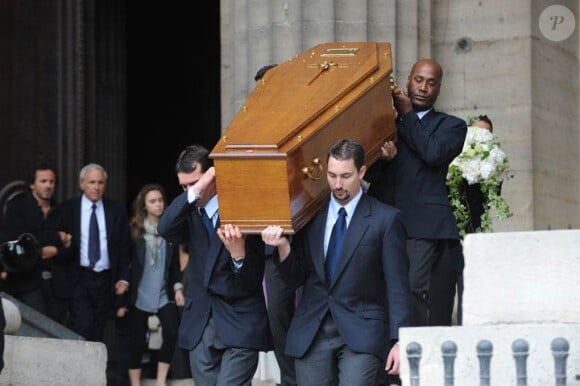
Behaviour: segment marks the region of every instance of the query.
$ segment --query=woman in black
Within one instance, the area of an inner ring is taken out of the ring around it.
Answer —
[[[129,364],[129,376],[132,386],[140,386],[142,356],[145,350],[146,343],[147,321],[150,315],[157,315],[161,323],[163,343],[159,351],[157,373],[156,386],[164,386],[175,350],[178,322],[178,310],[177,305],[183,305],[183,296],[180,290],[176,298],[174,289],[181,286],[179,282],[179,250],[178,246],[167,241],[157,234],[157,223],[166,206],[166,202],[164,189],[159,184],[147,184],[140,190],[133,203],[134,214],[130,221],[131,232],[134,245],[131,266],[131,284],[129,294],[129,322],[133,332],[133,343],[130,351]]]

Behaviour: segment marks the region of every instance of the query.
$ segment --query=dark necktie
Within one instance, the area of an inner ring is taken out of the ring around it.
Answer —
[[[96,204],[92,204],[92,212],[90,217],[89,228],[88,254],[90,267],[93,268],[97,262],[100,258],[100,246],[99,231],[96,213]]]
[[[327,250],[325,262],[325,270],[328,281],[331,282],[334,276],[341,250],[342,245],[346,231],[346,211],[342,206],[338,212],[338,217],[333,227]]]
[[[215,232],[215,229],[212,220],[208,217],[207,213],[204,208],[199,208],[199,211],[203,222],[207,232],[207,239],[209,243],[209,241]]]

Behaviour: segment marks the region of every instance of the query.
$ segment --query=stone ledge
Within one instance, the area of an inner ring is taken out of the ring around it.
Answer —
[[[5,349],[4,354],[5,366],[0,376],[0,385],[44,385],[75,386],[79,385],[88,386],[102,386],[106,384],[106,375],[107,353],[106,346],[102,343],[77,340],[16,336],[6,335],[5,340]]]

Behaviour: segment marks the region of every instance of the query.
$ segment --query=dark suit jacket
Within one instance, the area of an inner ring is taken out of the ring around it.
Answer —
[[[48,213],[46,218],[31,192],[27,192],[9,201],[7,205],[6,222],[8,233],[12,239],[16,239],[23,233],[30,233],[37,239],[40,247],[49,246],[57,246],[57,254],[52,259],[46,260],[39,259],[33,271],[29,272],[11,272],[4,284],[6,292],[16,294],[29,291],[41,286],[41,270],[52,271],[53,277],[52,283],[55,295],[64,298],[70,297],[70,291],[67,285],[67,270],[66,259],[64,255],[64,249],[58,232],[66,230],[64,216],[61,208],[55,200],[51,200],[51,209]]]
[[[131,251],[131,242],[127,216],[124,208],[119,202],[104,198],[102,199],[105,215],[107,239],[107,246],[109,257],[112,282],[111,291],[112,296],[114,292],[114,285],[117,281],[122,280],[129,282],[129,262]],[[72,237],[72,244],[70,249],[67,253],[71,262],[70,271],[70,281],[74,289],[74,285],[78,279],[81,267],[80,260],[81,216],[81,196],[65,201],[63,207],[68,227]]]
[[[371,169],[369,195],[376,197],[382,201],[391,204],[402,211],[403,220],[410,238],[438,239],[460,239],[456,223],[449,201],[446,186],[446,178],[449,165],[462,149],[467,131],[466,122],[451,115],[433,110],[419,120],[415,112],[405,114],[397,119],[397,155],[390,163],[380,159]]]
[[[258,236],[247,236],[245,261],[239,273],[234,271],[230,254],[217,235],[213,234],[208,245],[204,225],[194,203],[187,203],[187,192],[183,192],[171,202],[158,222],[158,232],[165,238],[177,244],[187,241],[189,257],[186,273],[187,279],[184,308],[180,325],[179,340],[181,347],[191,350],[199,343],[211,312],[219,338],[229,347],[246,348],[267,351],[272,348],[271,337],[262,286],[264,270],[264,244]]]
[[[279,266],[282,277],[294,288],[304,283],[301,300],[297,308],[287,336],[286,353],[293,357],[302,357],[310,346],[326,314],[330,311],[340,333],[348,347],[355,352],[369,353],[385,359],[390,340],[398,340],[398,328],[412,325],[411,306],[411,294],[408,276],[409,262],[406,250],[406,234],[399,211],[363,193],[349,224],[333,282],[327,283],[324,267],[324,235],[328,204],[294,238],[290,255]]]

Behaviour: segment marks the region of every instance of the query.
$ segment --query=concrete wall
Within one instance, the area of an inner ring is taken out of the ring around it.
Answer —
[[[580,188],[580,175],[578,168],[580,161],[580,153],[578,145],[580,141],[579,119],[578,38],[578,25],[580,21],[577,1],[566,1],[559,4],[565,4],[575,17],[576,25],[574,32],[568,39],[561,41],[554,41],[551,35],[542,33],[539,29],[538,21],[546,7],[553,5],[554,1],[542,0],[534,0],[532,10],[532,39],[531,43],[532,95],[533,164],[534,194],[534,229],[558,229],[570,227],[578,228],[580,220],[580,209],[578,192]],[[556,15],[566,15],[561,10]],[[550,28],[551,33],[559,31]]]
[[[471,325],[506,323],[538,323],[547,322],[580,323],[580,314],[577,309],[580,302],[580,293],[577,289],[580,275],[580,230],[554,230],[548,231],[514,232],[502,232],[486,234],[471,234],[466,237],[464,244],[465,266],[464,275],[465,289],[463,299],[463,325]]]

